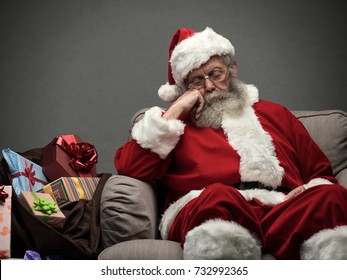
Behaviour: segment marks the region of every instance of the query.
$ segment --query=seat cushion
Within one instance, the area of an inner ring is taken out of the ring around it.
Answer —
[[[304,125],[314,140],[326,154],[330,161],[335,175],[347,167],[347,113],[340,110],[326,110],[322,111],[292,111]]]
[[[174,259],[177,260],[183,259],[183,254],[182,249],[179,243],[174,241],[164,240],[143,239],[141,240],[134,240],[122,242],[105,249],[99,255],[98,259],[101,260],[153,260],[155,259],[162,260]]]

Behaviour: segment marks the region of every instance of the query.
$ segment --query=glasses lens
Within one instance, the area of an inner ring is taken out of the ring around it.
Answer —
[[[221,82],[225,80],[227,75],[227,71],[216,70],[211,74],[201,79],[195,81],[191,83],[188,87],[188,88],[192,89],[199,89],[203,87],[204,87],[205,81],[205,79],[208,79],[214,83],[216,83]]]
[[[224,80],[226,75],[226,72],[224,71],[220,71],[213,73],[210,77],[209,75],[209,79],[214,82],[219,82]]]
[[[191,83],[189,86],[189,88],[198,89],[202,88],[204,85],[204,79],[202,79]]]

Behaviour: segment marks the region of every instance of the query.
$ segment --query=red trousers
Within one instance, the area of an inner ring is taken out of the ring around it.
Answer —
[[[208,220],[215,219],[219,219],[236,222],[255,234],[262,243],[262,254],[269,253],[279,259],[300,259],[299,252],[302,242],[321,230],[335,227],[341,225],[347,225],[347,189],[339,185],[323,185],[310,188],[292,198],[272,207],[262,205],[258,200],[254,199],[250,201],[246,201],[236,188],[217,183],[207,186],[200,195],[186,204],[175,218],[169,232],[169,239],[179,242],[183,245],[186,235],[190,230]]]

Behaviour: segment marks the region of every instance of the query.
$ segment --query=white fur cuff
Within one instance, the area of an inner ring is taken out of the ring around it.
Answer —
[[[199,226],[196,227],[187,233],[185,242],[183,248],[184,259],[227,259],[242,260],[261,259],[261,246],[259,240],[249,232],[249,230],[238,224],[232,221],[227,221],[216,219],[218,220],[209,220]]]
[[[333,183],[328,180],[323,178],[315,178],[311,180],[306,184],[304,184],[305,189],[307,189],[315,186],[327,184],[331,184]]]
[[[263,189],[250,189],[248,190],[241,190],[239,191],[246,200],[249,201],[253,199],[257,199],[263,204],[269,206],[274,206],[278,204],[283,202],[285,199],[285,194],[275,191],[271,191]]]
[[[185,124],[178,120],[165,120],[162,116],[162,109],[158,107],[153,107],[147,110],[143,118],[139,122],[135,124],[132,130],[132,136],[142,148],[149,149],[153,152],[159,155],[160,158],[165,159],[170,152],[174,149],[184,131]]]
[[[347,226],[339,226],[333,229],[328,229],[322,230],[315,234],[303,243],[301,249],[300,253],[301,259],[310,260],[318,260],[316,259],[325,260],[347,260]]]

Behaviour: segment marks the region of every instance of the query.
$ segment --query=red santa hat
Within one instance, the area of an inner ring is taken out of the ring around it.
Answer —
[[[158,91],[158,94],[161,99],[168,102],[173,102],[182,94],[185,87],[184,85],[184,81],[188,74],[194,69],[198,68],[209,60],[213,55],[229,55],[232,57],[236,54],[233,46],[229,40],[213,31],[211,28],[207,27],[206,29],[200,32],[197,32],[191,29],[185,28],[181,28],[176,31],[171,41],[169,49],[168,82],[160,87]]]

